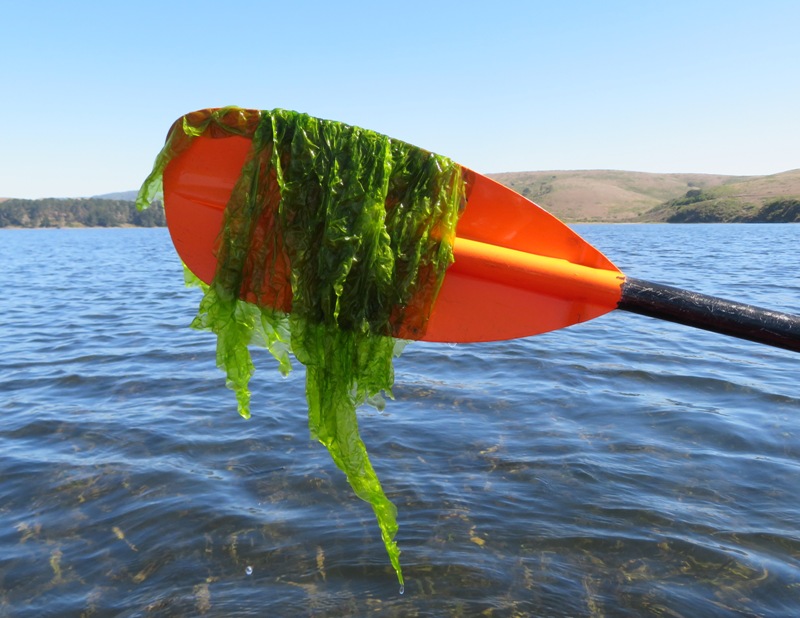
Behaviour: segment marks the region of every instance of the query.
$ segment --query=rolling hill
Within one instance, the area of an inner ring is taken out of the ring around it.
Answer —
[[[565,221],[571,222],[694,221],[717,221],[747,220],[746,215],[753,215],[766,205],[776,201],[800,199],[800,169],[768,176],[734,176],[703,174],[662,174],[606,170],[588,170],[584,171],[551,171],[490,174],[491,178],[521,193]],[[707,197],[709,201],[726,199],[726,217],[717,216],[712,212],[696,218],[688,215],[689,210],[705,210]],[[682,208],[690,204],[677,204],[688,197],[696,206],[688,210]],[[677,211],[687,210],[683,217],[673,218]],[[743,215],[737,220],[734,215]]]

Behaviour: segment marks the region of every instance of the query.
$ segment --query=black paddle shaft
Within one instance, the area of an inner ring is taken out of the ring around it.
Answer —
[[[800,353],[800,316],[774,311],[633,278],[627,278],[622,287],[622,297],[618,304],[619,309],[710,331],[790,350]]]

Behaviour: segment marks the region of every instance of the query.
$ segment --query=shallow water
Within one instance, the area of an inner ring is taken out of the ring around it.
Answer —
[[[796,354],[616,311],[586,324],[524,340],[470,345],[410,344],[396,364],[395,398],[382,413],[366,407],[360,414],[362,435],[388,495],[398,505],[405,594],[400,595],[370,509],[354,496],[324,448],[308,438],[302,366],[284,380],[270,355],[257,351],[252,420],[242,420],[214,362],[214,337],[188,329],[200,294],[183,286],[181,269],[165,229],[109,230],[0,230],[0,416],[0,615],[21,616],[316,616],[360,615],[413,616],[788,616],[800,606],[800,398]],[[596,226],[586,225],[575,228],[632,276],[800,314],[799,225]]]

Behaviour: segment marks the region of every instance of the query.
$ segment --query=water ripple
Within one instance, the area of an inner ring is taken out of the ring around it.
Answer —
[[[518,341],[453,346],[413,343],[396,364],[395,400],[383,411],[359,410],[360,430],[387,493],[397,506],[406,589],[400,597],[369,507],[355,497],[323,448],[308,436],[302,367],[285,380],[268,354],[256,352],[252,420],[242,420],[215,364],[214,337],[188,329],[199,295],[182,287],[182,274],[165,230],[1,230],[5,288],[14,292],[0,298],[0,545],[0,614],[19,616],[64,615],[328,615],[769,616],[793,615],[800,583],[800,400],[793,354],[630,315],[614,314],[555,333]],[[768,248],[797,245],[800,226],[580,226],[586,235],[633,275],[788,310],[800,311],[800,265],[788,264]],[[703,254],[686,254],[694,234],[703,234]],[[754,282],[740,274],[756,269]]]

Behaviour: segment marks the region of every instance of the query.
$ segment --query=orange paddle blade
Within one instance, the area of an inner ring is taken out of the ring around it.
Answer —
[[[550,331],[595,318],[616,308],[625,276],[603,255],[560,221],[524,197],[480,174],[465,169],[469,184],[466,208],[458,223],[454,263],[448,270],[432,311],[423,340],[446,342],[472,342],[511,339]],[[171,159],[163,173],[165,210],[171,237],[182,260],[197,277],[208,283],[212,281],[216,267],[216,245],[223,222],[223,212],[249,152],[251,140],[245,135],[204,135],[193,139],[187,148]],[[288,289],[276,294],[278,309],[287,309],[290,297]]]

